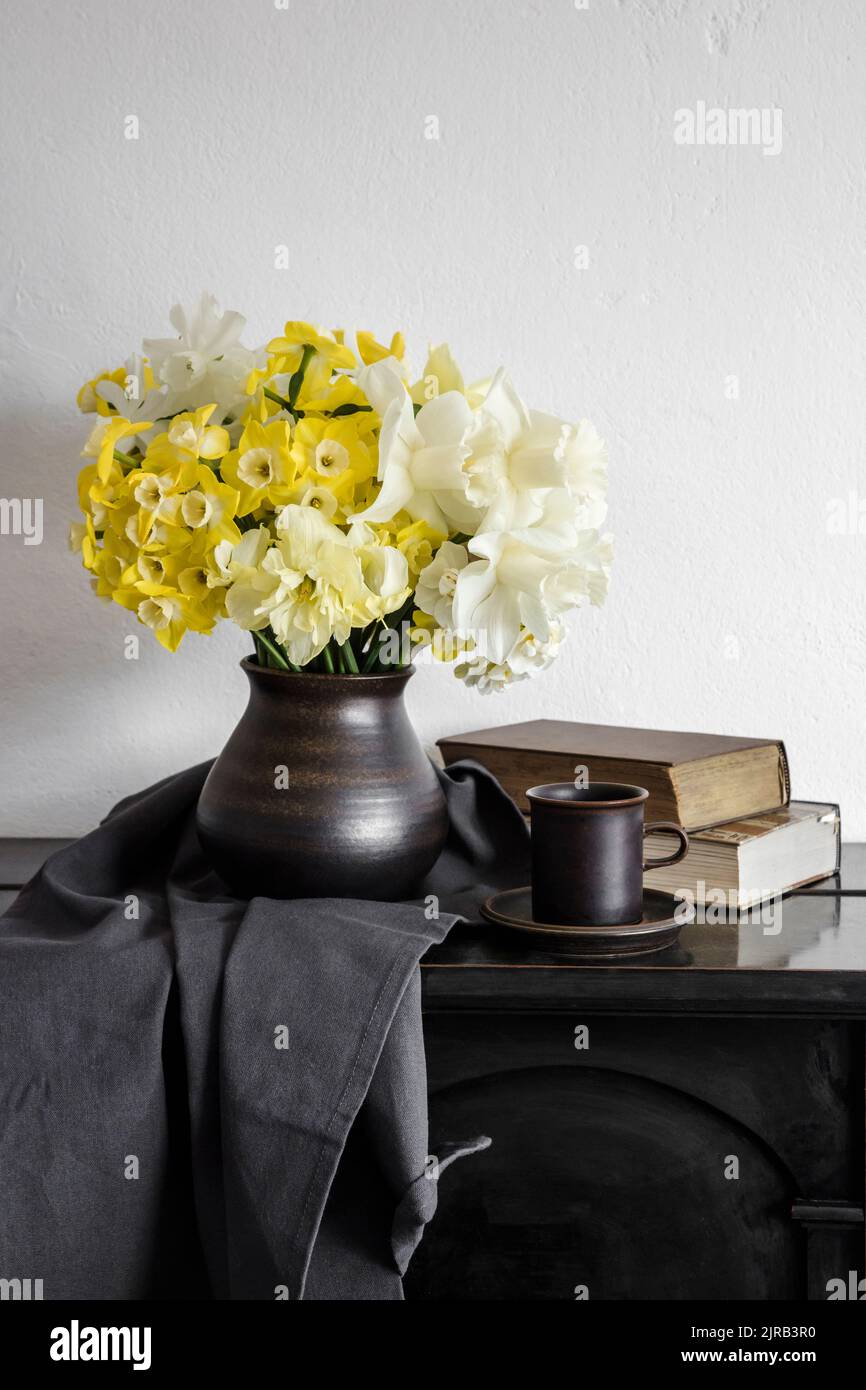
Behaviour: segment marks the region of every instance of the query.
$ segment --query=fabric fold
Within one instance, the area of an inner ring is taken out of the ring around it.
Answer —
[[[210,766],[202,763],[117,804],[98,828],[51,858],[0,921],[0,1052],[4,1064],[0,1111],[0,1274],[43,1279],[44,1298],[400,1299],[402,1273],[435,1207],[437,1183],[430,1180],[419,960],[461,916],[473,913],[487,886],[508,886],[529,862],[521,815],[486,771],[465,763],[440,774],[452,816],[447,849],[412,903],[349,902],[331,899],[241,902],[230,895],[204,857],[194,829],[195,804]]]

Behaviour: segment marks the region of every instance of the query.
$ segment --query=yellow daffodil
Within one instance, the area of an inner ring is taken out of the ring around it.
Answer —
[[[197,467],[195,486],[182,493],[175,493],[158,505],[162,518],[172,525],[186,528],[191,532],[200,533],[208,548],[226,540],[236,543],[240,540],[241,533],[235,522],[239,500],[238,491],[219,480],[212,469],[203,463]]]
[[[128,500],[134,525],[127,524],[126,530],[140,545],[147,542],[157,521],[176,524],[176,515],[184,497],[197,480],[199,466],[190,460],[179,462],[161,472],[154,471],[153,465],[160,462],[158,450],[148,450],[143,467],[130,472],[125,479],[129,492]]]
[[[291,453],[292,444],[291,427],[288,421],[279,419],[265,425],[252,419],[244,428],[238,449],[231,451],[223,460],[220,467],[221,477],[237,491],[239,500],[236,515],[246,516],[267,502],[276,507],[283,505],[289,500],[289,489],[295,477],[296,466]]]
[[[405,338],[401,332],[394,332],[389,348],[378,341],[373,333],[365,330],[359,330],[354,335],[342,329],[335,329],[333,336],[338,343],[349,346],[350,350],[356,348],[352,355],[363,365],[369,365],[390,358],[395,358],[402,361],[405,355]],[[354,340],[346,344],[346,337]]]
[[[180,591],[169,586],[145,583],[132,588],[117,588],[111,596],[120,606],[135,612],[140,622],[152,630],[157,640],[169,651],[176,651],[186,631],[209,632],[215,623],[202,607]]]
[[[392,336],[390,347],[386,347],[377,341],[374,335],[367,331],[358,331],[357,336],[357,342],[362,361],[366,365],[391,357],[403,360],[405,353],[405,340],[403,333],[397,332]]]
[[[224,612],[224,590],[213,588],[209,582],[208,552],[197,534],[190,543],[174,553],[152,554],[140,550],[134,561],[125,567],[117,588],[129,596],[134,589],[142,598],[164,598],[178,593],[193,606],[183,608],[185,617],[192,611],[203,625],[212,625]],[[132,606],[132,598],[124,599],[124,606]]]
[[[148,554],[158,554],[173,553],[184,548],[189,542],[189,533],[186,528],[173,525],[139,507],[131,496],[126,505],[108,512],[106,536],[109,531],[135,547],[137,553]]]
[[[211,586],[210,581],[210,572],[204,563],[190,564],[179,571],[177,581],[178,589],[210,622],[214,623],[225,614],[225,588]]]
[[[432,561],[435,553],[447,538],[446,534],[431,527],[427,522],[421,520],[405,526],[397,531],[395,539],[396,548],[405,555],[410,573],[414,581],[417,577]]]
[[[334,520],[340,510],[338,500],[333,486],[326,483],[318,484],[308,484],[305,479],[298,487],[292,490],[289,501],[304,507],[308,506],[320,511],[327,519]]]
[[[328,398],[332,382],[332,368],[327,359],[314,353],[307,361],[302,376],[297,376],[301,363],[302,353],[300,349],[295,355],[279,355],[271,360],[269,370],[243,416],[243,424],[256,417],[262,422],[272,418],[296,418],[300,415],[318,412],[319,402]]]
[[[104,534],[101,544],[94,556],[92,565],[88,566],[95,576],[94,585],[97,595],[102,598],[111,598],[122,584],[123,576],[136,552],[134,547],[124,538],[109,531]]]
[[[79,410],[83,413],[98,413],[103,416],[108,416],[113,413],[110,406],[97,392],[96,388],[102,382],[106,381],[111,382],[123,388],[126,382],[127,370],[124,365],[111,372],[103,372],[84,384],[80,389],[77,396],[77,403]]]
[[[411,389],[410,393],[414,403],[420,406],[448,391],[454,390],[465,395],[464,381],[462,374],[447,344],[441,344],[430,349],[421,379]]]
[[[288,358],[272,355],[268,355],[263,365],[255,368],[250,372],[245,383],[245,394],[251,398],[251,402],[261,399],[261,388],[274,374],[288,371],[291,365]]]
[[[83,456],[96,458],[97,475],[102,483],[108,482],[111,472],[112,466],[115,461],[114,452],[120,441],[129,436],[134,435],[151,426],[149,421],[133,423],[122,417],[109,419],[102,419],[94,426],[83,451]]]
[[[358,365],[354,353],[324,329],[314,327],[308,323],[296,321],[290,321],[285,324],[283,334],[268,343],[268,353],[279,354],[292,358],[296,355],[299,362],[304,348],[309,347],[333,369],[351,369]]]
[[[381,424],[381,418],[373,409],[361,388],[350,376],[344,374],[325,382],[305,381],[299,402],[306,415],[333,416],[337,418],[352,418],[359,435],[370,445]]]
[[[174,542],[169,545],[150,544],[144,547],[134,546],[122,576],[122,587],[132,587],[144,583],[178,587],[179,576],[185,568],[206,565],[211,546],[207,545],[207,535],[200,532],[191,533],[184,528],[165,527],[165,535]]]
[[[502,368],[489,381],[468,384],[446,344],[431,347],[421,378],[412,385],[402,333],[382,342],[368,331],[333,331],[291,319],[265,349],[249,349],[239,341],[245,320],[205,294],[191,313],[176,305],[169,316],[178,337],[145,340],[142,354],[84,384],[77,399],[82,412],[97,414],[77,482],[81,517],[69,534],[98,597],[124,606],[172,652],[189,630],[207,633],[221,617],[255,633],[260,658],[344,674],[388,663],[372,641],[412,607],[411,642],[431,645],[438,660],[459,659],[458,677],[479,690],[495,689],[544,668],[562,643],[564,611],[605,597],[612,541],[603,531],[607,466],[605,447],[587,420],[571,425],[528,408]]]
[[[343,514],[352,508],[356,488],[374,477],[376,463],[370,450],[360,436],[360,430],[354,415],[345,419],[304,419],[296,425],[291,455],[296,468],[296,480],[302,492],[311,487],[325,487],[333,493]]]
[[[185,412],[174,417],[166,435],[168,444],[189,454],[197,459],[217,460],[229,452],[230,442],[228,431],[220,426],[208,426],[207,422],[217,407],[214,403],[190,412]]]
[[[108,513],[124,505],[128,496],[128,489],[122,467],[115,461],[112,461],[106,481],[100,481],[95,463],[88,465],[80,471],[78,479],[78,498],[81,512],[92,519],[96,530],[102,530],[108,523]]]
[[[91,571],[94,567],[98,551],[96,532],[92,516],[88,515],[83,523],[71,523],[69,537],[69,547],[73,552],[81,554],[84,567]]]
[[[362,468],[368,460],[365,454],[359,457],[357,434],[351,424],[315,419],[301,422],[298,428],[292,452],[292,456],[300,471],[309,471],[328,479],[335,478],[360,463]]]

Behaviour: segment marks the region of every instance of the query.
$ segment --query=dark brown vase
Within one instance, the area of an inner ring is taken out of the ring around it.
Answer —
[[[197,809],[199,837],[215,869],[230,887],[245,897],[337,897],[394,900],[410,896],[441,851],[449,828],[445,799],[434,770],[410,723],[402,697],[412,670],[369,676],[280,673],[246,660],[241,663],[250,683],[250,698],[244,714],[206,780]]]

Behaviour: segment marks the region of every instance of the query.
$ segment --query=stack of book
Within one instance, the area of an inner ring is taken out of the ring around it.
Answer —
[[[671,868],[646,871],[645,886],[673,893],[687,893],[699,904],[716,903],[723,893],[727,907],[740,911],[838,872],[841,840],[838,805],[792,800],[787,756],[782,741],[615,727],[550,720],[536,720],[444,738],[438,743],[445,765],[470,757],[491,771],[524,812],[528,812],[525,789],[541,783],[590,780],[635,784],[647,789],[646,821],[675,821],[689,832],[690,848],[686,858]],[[670,853],[670,836],[647,836],[647,859]]]

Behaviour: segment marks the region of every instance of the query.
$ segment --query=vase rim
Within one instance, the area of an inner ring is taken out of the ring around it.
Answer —
[[[258,676],[276,678],[281,680],[288,678],[294,681],[305,680],[319,682],[350,683],[361,681],[368,682],[376,681],[389,682],[409,679],[415,672],[415,668],[411,664],[398,670],[389,672],[347,673],[310,672],[303,668],[297,672],[276,670],[261,666],[251,658],[245,657],[238,663],[247,674],[253,673]]]

